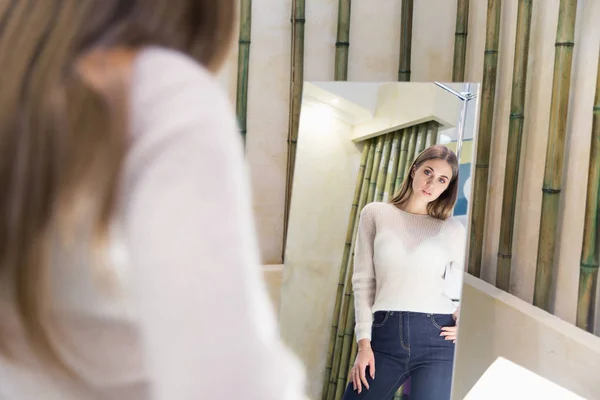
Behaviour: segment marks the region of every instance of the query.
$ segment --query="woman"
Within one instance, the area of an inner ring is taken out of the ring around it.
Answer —
[[[0,398],[4,400],[134,399],[301,399],[303,376],[301,368],[280,341],[261,277],[241,143],[228,99],[213,76],[227,56],[235,25],[235,0],[10,0],[0,3],[0,186],[0,340]]]
[[[456,335],[456,313],[462,280],[462,271],[465,255],[466,233],[461,223],[450,217],[457,198],[458,174],[458,162],[454,153],[444,146],[433,146],[423,151],[412,164],[399,192],[389,203],[369,203],[361,212],[355,251],[353,282],[356,316],[356,338],[358,342],[358,354],[351,372],[351,379],[343,399],[392,399],[398,388],[411,377],[411,400],[442,400],[450,398],[451,381]]]

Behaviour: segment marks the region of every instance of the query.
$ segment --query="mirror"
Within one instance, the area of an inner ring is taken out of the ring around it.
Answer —
[[[468,234],[471,185],[477,125],[479,83],[403,82],[375,83],[347,82],[306,82],[304,86],[283,275],[280,316],[280,331],[284,340],[306,365],[308,386],[307,392],[311,399],[357,399],[349,378],[358,353],[368,358],[371,350],[375,361],[375,378],[366,377],[371,395],[379,394],[379,398],[409,398],[411,392],[426,390],[430,393],[439,393],[439,398],[449,398],[455,347],[455,319],[458,314]]]

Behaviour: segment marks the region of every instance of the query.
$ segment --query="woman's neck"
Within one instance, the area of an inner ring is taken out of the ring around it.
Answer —
[[[420,202],[415,199],[414,196],[410,196],[408,200],[403,204],[399,206],[403,211],[413,214],[422,215],[428,214],[427,203]]]

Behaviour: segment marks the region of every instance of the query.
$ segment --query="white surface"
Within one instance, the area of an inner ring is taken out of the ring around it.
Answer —
[[[529,400],[533,399],[556,400],[586,400],[582,397],[578,396],[564,388],[506,359],[499,357],[486,371],[477,383],[463,400]]]
[[[600,399],[600,381],[598,373],[600,365],[600,338],[585,331],[547,312],[466,273],[463,287],[459,334],[457,343],[453,387],[454,398],[461,399],[469,392],[487,368],[499,357],[505,358],[589,400]]]

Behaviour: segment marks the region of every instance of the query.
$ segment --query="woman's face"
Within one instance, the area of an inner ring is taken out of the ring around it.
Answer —
[[[413,194],[417,199],[428,203],[437,199],[448,187],[452,177],[452,169],[447,161],[439,159],[425,161],[418,169],[413,171],[413,185],[412,183]]]

